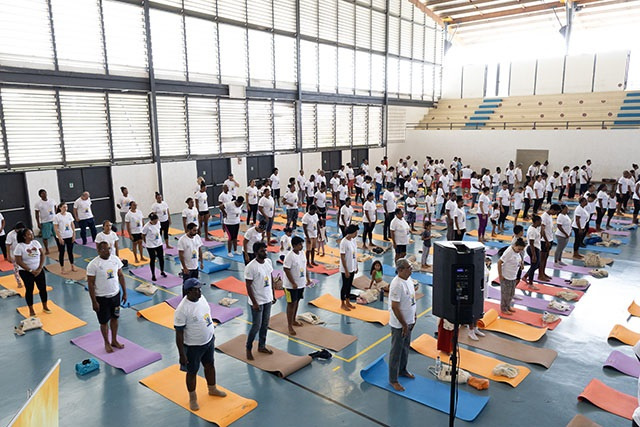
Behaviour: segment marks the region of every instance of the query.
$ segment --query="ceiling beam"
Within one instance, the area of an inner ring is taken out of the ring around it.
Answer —
[[[467,3],[438,6],[433,8],[433,11],[437,13],[441,16],[445,16],[454,13],[463,13],[475,10],[485,10],[517,5],[523,5],[529,3],[539,3],[539,0],[520,0],[505,2],[500,2],[497,0],[475,0]]]
[[[419,0],[409,0],[410,2],[420,9],[424,13],[429,17],[439,24],[440,26],[444,28],[445,24],[443,20],[440,16],[435,13],[428,7]]]
[[[430,8],[433,6],[442,4],[447,3],[451,4],[455,3],[460,4],[464,4],[468,2],[469,0],[460,1],[456,0],[427,0],[426,2],[426,6]]]
[[[497,18],[502,18],[510,16],[526,14],[533,12],[550,11],[553,9],[566,7],[564,2],[558,1],[536,5],[532,6],[523,6],[522,8],[518,8],[502,11],[476,15],[453,19],[452,24],[462,24],[479,21],[484,21]],[[582,5],[587,4],[598,3],[602,2],[602,0],[574,0],[572,3]]]

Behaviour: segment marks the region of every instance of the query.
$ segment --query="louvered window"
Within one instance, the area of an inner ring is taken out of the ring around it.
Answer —
[[[216,5],[214,1],[208,0],[184,0],[184,9],[211,15],[216,15]],[[179,3],[183,0],[174,0]]]
[[[396,16],[400,16],[400,11],[401,7],[400,5],[401,1],[408,1],[406,0],[389,0],[389,13]]]
[[[218,83],[219,79],[219,75],[217,45],[217,31],[215,22],[191,17],[185,17],[187,45],[189,79],[193,81],[213,83]]]
[[[355,60],[354,56],[355,54],[354,50],[346,48],[338,48],[338,74],[339,72],[338,79],[339,93],[353,94],[354,90],[355,64],[354,65]]]
[[[223,83],[232,83],[246,85],[247,81],[247,47],[246,32],[244,28],[223,24],[219,24],[221,78]]]
[[[385,89],[385,58],[383,55],[371,54],[371,86],[372,94],[376,94],[379,95],[383,93]]]
[[[348,105],[337,105],[336,108],[336,147],[349,147],[351,144],[351,131],[352,133],[351,125],[352,117],[351,112],[352,106]]]
[[[411,84],[412,80],[411,78],[412,64],[410,60],[401,59],[399,62],[400,67],[399,70],[399,92],[401,95],[408,96],[411,92]]]
[[[386,9],[386,0],[372,0],[372,6],[382,11],[385,11]]]
[[[277,87],[290,88],[295,88],[297,70],[296,57],[296,42],[295,38],[278,35],[274,35],[275,53],[275,78]]]
[[[217,0],[218,14],[221,17],[226,18],[240,22],[245,23],[247,18],[245,6],[245,1],[237,0]]]
[[[106,104],[106,94],[101,92],[84,92],[60,91],[59,95],[65,154],[67,162],[79,162],[104,161],[110,159],[110,152],[108,132]]]
[[[301,34],[318,38],[318,0],[300,0],[300,28]]]
[[[141,94],[131,94],[109,93],[108,95],[113,149],[113,155],[115,160],[122,159],[147,159],[152,157],[151,138],[149,124],[149,113],[147,97]]]
[[[221,147],[223,154],[232,153],[243,153],[247,152],[247,119],[246,104],[244,100],[240,100],[220,99],[220,106]]]
[[[412,41],[413,25],[410,21],[402,20],[400,22],[401,33],[400,36],[400,55],[404,57],[411,58],[412,52]]]
[[[269,152],[273,150],[273,134],[272,105],[271,101],[248,101],[248,108],[249,130],[249,151],[254,153],[257,152]]]
[[[317,128],[317,148],[329,148],[335,146],[335,105],[327,104],[317,104],[316,110]]]
[[[101,32],[101,18],[98,0],[51,0],[52,13],[54,28],[59,69],[65,71],[72,71],[104,73],[105,69],[104,65],[103,44]]]
[[[337,41],[337,0],[318,0],[319,12],[318,11],[319,19],[319,38],[330,41]]]
[[[411,97],[418,100],[422,99],[423,89],[423,63],[415,61],[412,63],[411,82]]]
[[[355,56],[356,63],[355,74],[356,72],[355,86],[357,94],[367,95],[369,92],[371,84],[371,54],[367,52],[360,51],[356,51],[356,58]]]
[[[355,25],[356,46],[367,49],[371,49],[371,10],[367,8],[359,6],[356,6],[356,27]]]
[[[434,76],[434,100],[440,98],[442,94],[442,74],[443,66],[439,65],[435,67]]]
[[[303,103],[301,109],[302,119],[301,117],[302,135],[302,150],[311,150],[316,148],[316,127],[317,123],[316,118],[316,104],[310,103]]]
[[[406,108],[402,107],[392,107],[388,107],[387,130],[387,138],[389,143],[405,143],[406,121]]]
[[[420,25],[420,26],[424,26],[424,25],[426,14],[414,5],[413,6],[413,22]]]
[[[171,79],[184,80],[186,76],[185,62],[184,39],[183,22],[181,16],[175,13],[152,9],[150,11],[152,51],[153,64],[156,78],[161,79]]]
[[[272,0],[252,0],[247,2],[247,18],[248,22],[268,29],[273,28],[273,17]],[[238,4],[243,4],[243,1],[237,1]]]
[[[433,62],[434,58],[436,54],[436,31],[427,28],[425,33],[424,52],[424,58],[428,61]]]
[[[388,42],[389,46],[389,53],[395,55],[400,55],[400,19],[392,16],[389,16],[389,32],[388,36],[389,38]]]
[[[53,164],[57,165],[62,163],[62,156],[61,141],[58,124],[55,94],[54,90],[35,90],[2,88],[0,92],[2,103],[8,143],[9,161],[14,166],[36,164]]]
[[[368,106],[368,146],[382,146],[382,107],[374,106]]]
[[[401,10],[401,17],[407,20],[412,21],[413,17],[413,13],[414,5],[409,1],[405,0],[401,0],[400,2]]]
[[[0,52],[0,65],[29,67],[49,69],[54,69],[54,56],[52,39],[49,20],[49,11],[46,0],[0,0]]]
[[[343,44],[351,45],[355,45],[355,5],[344,0],[339,0],[338,7],[338,41]]]
[[[424,64],[423,77],[423,88],[424,100],[429,101],[433,100],[434,84],[434,70],[435,70],[434,66],[428,64]]]
[[[250,85],[253,86],[273,87],[274,73],[274,58],[273,35],[268,32],[253,30],[249,30],[249,67]]]
[[[368,111],[368,107],[365,105],[353,105],[353,118],[352,122],[353,129],[352,136],[353,146],[366,146],[368,142],[367,139],[368,125],[367,121]]]
[[[195,156],[220,154],[219,130],[218,127],[219,122],[218,111],[218,99],[212,98],[189,96],[188,101],[189,133],[189,140],[190,154]]]
[[[302,89],[309,91],[318,91],[318,43],[301,40],[300,43],[300,54],[301,76],[300,78]]]
[[[424,57],[424,33],[425,31],[423,26],[413,24],[413,39],[412,37],[413,44],[413,51],[412,49],[414,59],[422,60]]]
[[[181,96],[157,96],[157,109],[158,135],[160,151],[160,156],[165,157],[181,157],[187,155],[187,137],[186,114],[185,98]]]
[[[399,92],[399,61],[397,58],[393,58],[389,57],[388,60],[387,73],[388,71],[387,80],[387,90],[389,93],[396,94]]]
[[[147,55],[143,8],[140,6],[113,0],[103,0],[103,9],[107,55],[107,60],[110,74],[137,76],[147,76]]]
[[[372,35],[372,49],[381,52],[385,52],[386,30],[386,14],[375,11],[372,11],[371,15],[372,23],[372,27],[371,31]]]
[[[291,151],[295,150],[296,146],[295,110],[294,104],[289,102],[273,102],[274,110],[273,120],[274,132],[274,142],[276,151]]]
[[[319,63],[320,67],[319,80],[319,84],[320,92],[324,92],[335,93],[337,85],[337,47],[324,44],[319,44]]]
[[[296,0],[274,0],[274,27],[277,29],[294,33],[296,30]]]

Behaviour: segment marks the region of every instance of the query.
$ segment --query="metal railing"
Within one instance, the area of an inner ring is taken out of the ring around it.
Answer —
[[[459,130],[463,129],[476,130],[498,130],[523,129],[549,129],[553,130],[584,129],[640,129],[640,120],[633,120],[631,124],[621,123],[625,120],[602,120],[580,121],[576,120],[566,121],[503,121],[487,120],[484,124],[467,122],[447,122],[407,123],[406,127],[409,129],[420,130]]]

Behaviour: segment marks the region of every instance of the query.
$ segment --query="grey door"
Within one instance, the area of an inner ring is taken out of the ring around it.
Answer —
[[[257,181],[262,181],[270,177],[273,171],[274,165],[274,156],[269,155],[267,156],[255,156],[247,158],[247,183],[253,179]]]
[[[198,175],[204,178],[207,185],[207,192],[209,200],[209,204],[212,206],[217,206],[219,194],[222,192],[222,187],[223,183],[231,172],[230,159],[205,159],[197,160],[197,167]]]
[[[528,167],[538,160],[541,164],[548,160],[549,152],[548,150],[540,150],[518,149],[516,153],[516,165],[520,163],[522,164],[523,175],[526,175]]]
[[[365,159],[368,159],[369,151],[368,153],[368,148],[362,148],[358,149],[351,149],[351,161],[352,167],[358,174],[360,170],[360,166]]]
[[[73,203],[84,191],[89,191],[92,203],[92,211],[97,225],[100,224],[105,220],[115,221],[112,186],[111,171],[110,167],[88,167],[86,168],[63,169],[57,170],[58,183],[61,199],[68,204],[69,210],[72,213]]]
[[[342,157],[342,151],[323,151],[322,154],[322,167],[326,174],[329,174],[329,176],[332,176],[334,172],[338,171],[340,169]]]
[[[18,173],[4,173],[0,174],[0,187],[3,191],[0,191],[0,211],[5,219],[5,231],[7,232],[13,229],[17,222],[22,222],[29,227],[32,227],[29,201],[24,173],[20,172]]]

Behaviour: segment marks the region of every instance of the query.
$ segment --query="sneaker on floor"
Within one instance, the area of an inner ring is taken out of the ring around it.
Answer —
[[[242,250],[238,249],[236,250],[236,254],[241,255],[242,255],[243,251],[242,253]]]
[[[479,341],[479,339],[474,330],[469,329],[468,331],[468,335],[471,340],[475,341]]]
[[[481,337],[485,337],[486,335],[486,334],[478,329],[478,327],[475,327],[473,331],[477,336]]]
[[[234,255],[232,252],[228,252],[228,256],[231,257],[235,256]]]

